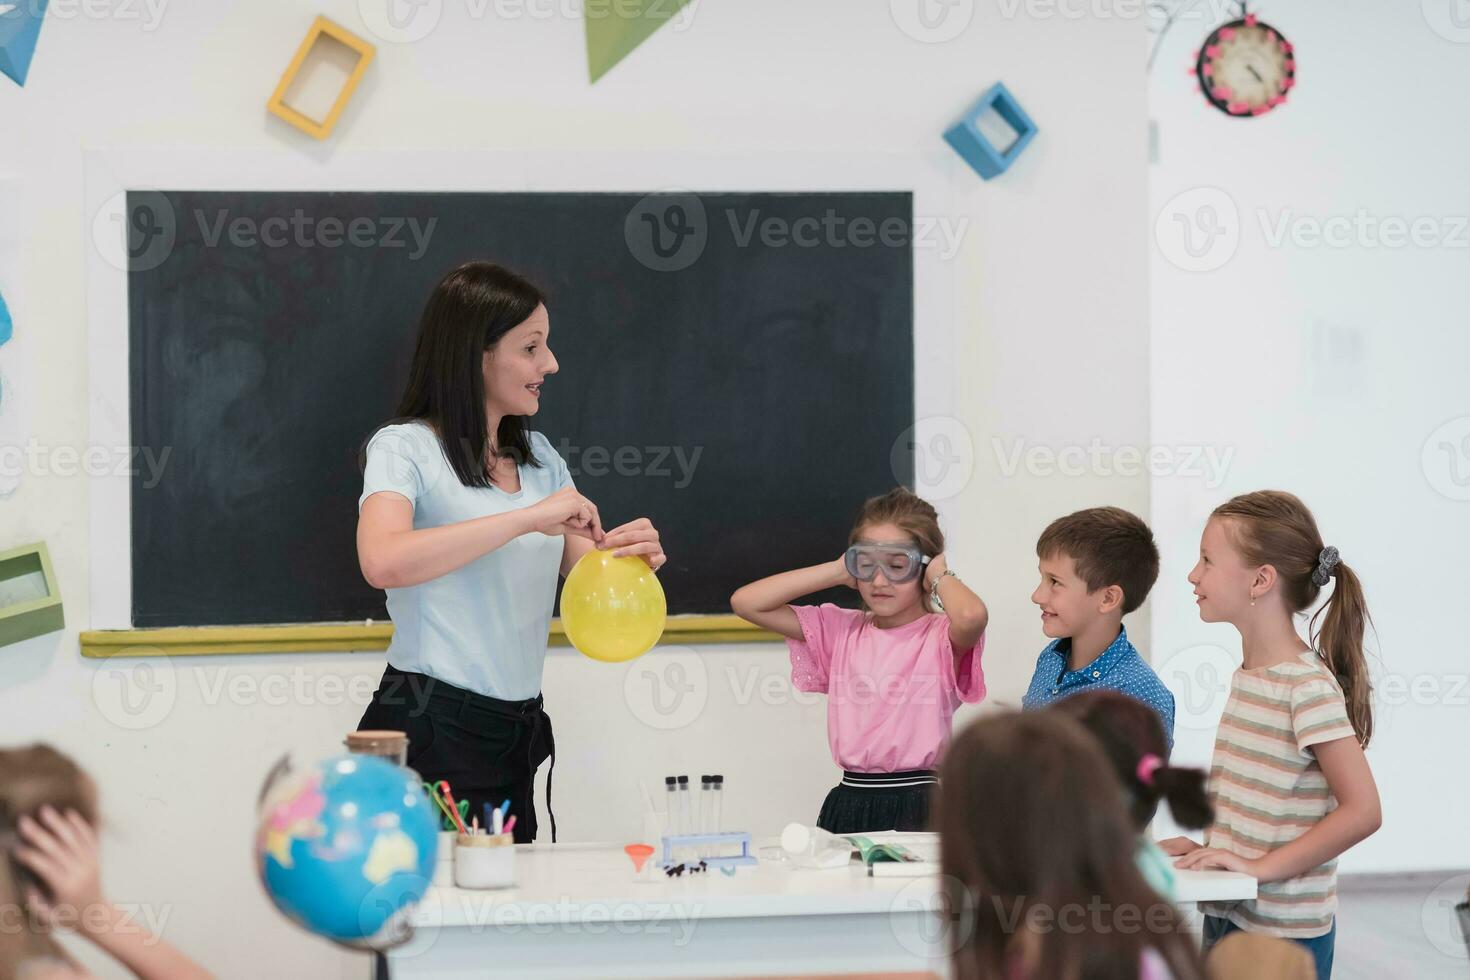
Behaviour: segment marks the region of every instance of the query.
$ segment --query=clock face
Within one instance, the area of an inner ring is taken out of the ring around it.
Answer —
[[[1264,114],[1284,102],[1295,81],[1295,60],[1291,44],[1274,28],[1249,15],[1243,19],[1223,25],[1212,33],[1200,50],[1195,70],[1203,93],[1212,105],[1231,116],[1246,117]]]

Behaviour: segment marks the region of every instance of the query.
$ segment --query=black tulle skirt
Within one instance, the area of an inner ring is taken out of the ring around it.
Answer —
[[[929,831],[931,796],[937,785],[937,774],[930,769],[894,773],[844,773],[843,781],[829,792],[821,809],[817,824],[820,828],[836,834],[855,834],[883,831]]]

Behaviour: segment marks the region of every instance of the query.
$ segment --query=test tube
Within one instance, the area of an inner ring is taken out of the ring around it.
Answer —
[[[714,776],[700,776],[700,828],[698,832],[701,836],[714,834],[713,826],[714,814],[714,793],[709,789],[714,780]],[[700,847],[700,858],[706,858],[715,853],[709,844]]]
[[[725,798],[725,776],[710,776],[710,833],[720,833],[720,809]]]
[[[689,779],[687,775],[679,775],[678,780],[678,794],[679,800],[681,835],[691,834],[693,826],[689,791]]]
[[[689,779],[687,775],[680,775],[677,780],[678,788],[680,835],[687,835],[693,832],[693,823],[691,811],[689,788]],[[686,860],[690,852],[686,847],[684,853]]]
[[[666,776],[665,781],[666,789],[665,820],[664,835],[675,836],[681,833],[678,826],[677,787],[677,781],[675,776]]]

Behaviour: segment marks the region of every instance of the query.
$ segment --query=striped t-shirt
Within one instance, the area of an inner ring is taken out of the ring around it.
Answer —
[[[1217,814],[1208,836],[1208,845],[1254,860],[1304,834],[1338,805],[1310,746],[1354,735],[1339,682],[1316,653],[1308,650],[1295,659],[1262,668],[1236,670],[1215,745],[1208,789]],[[1316,938],[1330,932],[1336,907],[1336,858],[1293,878],[1260,884],[1254,900],[1200,903],[1203,913],[1224,917],[1245,930],[1296,939]]]

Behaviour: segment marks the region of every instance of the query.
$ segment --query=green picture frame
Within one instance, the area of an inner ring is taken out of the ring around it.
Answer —
[[[53,565],[46,544],[42,542],[0,552],[0,582],[40,573],[46,593],[40,597],[0,607],[0,646],[5,646],[64,629],[65,623],[63,604]]]

